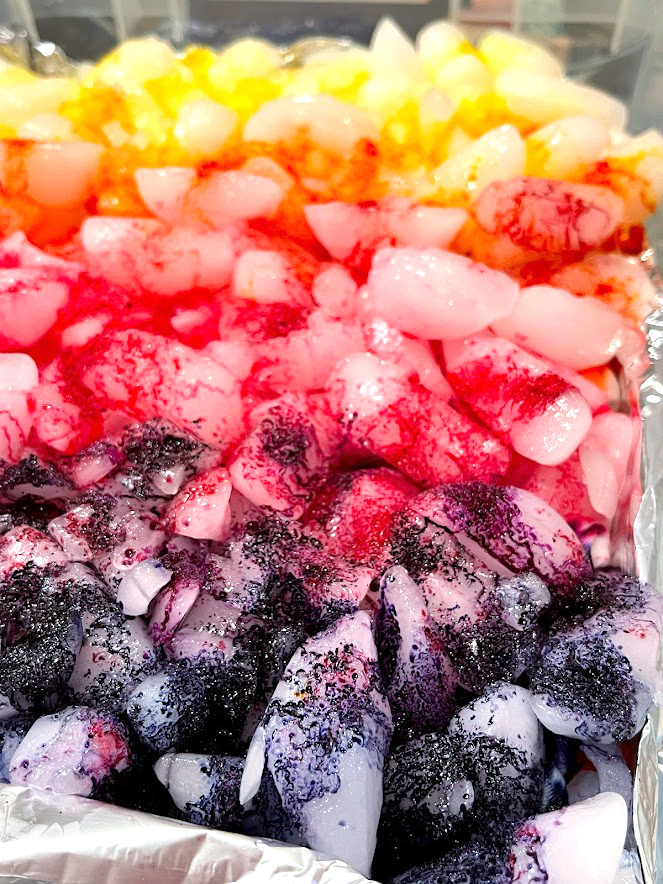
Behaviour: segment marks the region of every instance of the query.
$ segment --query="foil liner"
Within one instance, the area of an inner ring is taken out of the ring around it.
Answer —
[[[649,366],[640,387],[640,404],[643,428],[641,476],[643,483],[643,497],[634,527],[634,536],[638,575],[659,588],[663,588],[663,286],[660,275],[652,270],[658,294],[658,308],[647,319],[646,325]],[[663,749],[663,707],[657,706],[651,712],[640,741],[634,788],[634,826],[641,859],[643,877],[646,884],[662,884],[663,880]]]
[[[14,786],[3,786],[0,790],[1,847],[0,852],[0,874],[15,873],[14,881],[80,884],[102,881],[106,884],[181,884],[185,882],[218,882],[222,884],[269,882],[308,884],[368,884],[365,878],[340,861],[322,859],[306,848],[279,845],[272,841],[227,833],[71,796],[61,796]]]
[[[109,884],[178,884],[213,881],[228,884],[374,884],[341,861],[326,858],[308,849],[215,830],[78,797],[58,795],[0,783],[0,884],[88,884],[97,880]],[[648,358],[638,353],[623,372],[623,404],[639,402],[642,420],[642,443],[640,451],[634,450],[631,465],[635,473],[640,467],[642,498],[632,530],[633,496],[624,498],[610,535],[610,560],[663,590],[663,281],[654,268],[654,252],[650,249],[641,258],[648,264],[658,291],[656,307],[646,321]],[[663,706],[652,708],[640,740],[634,783],[634,834],[637,847],[625,850],[614,884],[663,884]],[[47,76],[76,75],[77,65],[54,43],[31,41],[26,32],[0,26],[0,58]],[[308,54],[328,48],[343,49],[353,46],[347,39],[321,37],[305,39],[282,49],[284,66],[298,66]]]

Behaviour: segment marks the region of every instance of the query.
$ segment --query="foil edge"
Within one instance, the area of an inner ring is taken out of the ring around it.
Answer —
[[[663,585],[663,520],[661,512],[663,505],[663,281],[655,263],[655,250],[651,248],[647,257],[651,275],[656,291],[656,306],[647,319],[645,325],[649,365],[642,378],[639,389],[639,398],[642,427],[641,461],[642,499],[634,524],[634,538],[637,574],[662,591]],[[663,816],[661,812],[660,792],[663,785],[663,708],[656,706],[651,711],[641,737],[634,780],[634,828],[645,884],[663,884]],[[663,243],[658,243],[658,257],[660,262]]]

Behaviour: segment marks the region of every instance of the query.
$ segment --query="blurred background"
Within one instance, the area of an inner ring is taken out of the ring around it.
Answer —
[[[614,93],[631,107],[631,131],[638,132],[652,126],[663,127],[663,0],[403,0],[399,3],[374,0],[137,0],[0,0],[0,24],[24,28],[31,39],[59,45],[73,59],[94,59],[110,49],[121,38],[156,33],[178,44],[196,42],[219,46],[241,36],[256,34],[280,43],[289,43],[312,35],[327,34],[367,42],[378,19],[389,14],[412,36],[428,21],[448,17],[475,33],[497,26],[537,38],[560,57],[572,77]]]

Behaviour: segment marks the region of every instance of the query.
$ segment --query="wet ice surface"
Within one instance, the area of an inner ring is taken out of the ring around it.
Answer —
[[[440,859],[424,865],[419,865],[392,879],[394,884],[470,884],[478,880],[483,884],[510,884],[512,879],[508,872],[503,858],[486,843],[478,839],[472,843],[451,849]]]
[[[364,874],[369,873],[375,847],[376,833],[382,801],[382,771],[392,729],[389,707],[378,686],[377,656],[368,614],[361,612],[339,620],[334,626],[310,640],[293,657],[274,693],[250,746],[243,775],[240,797],[244,804],[257,793],[265,764],[272,777],[284,807],[311,846],[344,859]]]
[[[128,615],[107,561],[127,557],[127,526],[136,513],[157,513],[175,494],[140,498],[112,471],[102,480],[116,495],[87,497],[97,523],[68,520],[67,536],[54,532],[69,554],[38,530],[6,535],[2,609],[6,640],[1,753],[5,780],[75,794],[100,796],[168,812],[192,822],[278,838],[335,855],[379,879],[462,882],[480,873],[494,884],[511,880],[510,850],[520,864],[533,836],[524,820],[596,797],[617,795],[629,809],[631,778],[617,743],[635,733],[657,687],[655,646],[661,607],[651,589],[613,569],[591,572],[569,529],[534,498],[486,489],[499,508],[488,517],[478,485],[467,500],[451,485],[417,495],[385,474],[339,487],[316,504],[304,525],[263,513],[237,497],[231,498],[222,542],[171,538],[151,553],[169,578],[146,617]],[[340,521],[329,553],[321,529],[340,507],[359,506],[368,492],[381,528],[367,546],[354,551]],[[62,521],[75,511],[75,492],[44,474],[45,489],[64,488]],[[537,861],[555,872],[559,850],[549,837]],[[507,542],[497,534],[501,509],[518,528]],[[575,569],[574,596],[570,602],[568,567]],[[37,550],[36,564],[24,564],[25,550]],[[537,515],[526,528],[523,508]],[[539,881],[531,868],[521,880]]]
[[[455,708],[454,697],[457,681],[441,635],[428,613],[422,591],[402,567],[398,566],[386,572],[381,581],[381,611],[378,621],[378,643],[386,692],[390,705],[396,731],[400,734],[417,734],[445,726]]]
[[[418,862],[427,855],[434,855],[442,845],[451,846],[470,816],[475,800],[475,788],[471,778],[471,767],[463,756],[459,741],[432,732],[395,748],[391,754],[385,770],[385,791],[382,820],[379,832],[377,862],[381,870],[389,872]]]
[[[458,711],[450,723],[449,731],[468,738],[484,735],[501,741],[517,752],[523,753],[525,764],[532,769],[543,764],[544,754],[543,731],[532,710],[530,693],[524,688],[502,682],[490,686],[483,695]]]
[[[542,635],[538,621],[550,602],[550,593],[546,586],[534,573],[526,573],[515,576],[500,576],[498,563],[485,564],[480,557],[469,552],[466,545],[460,544],[447,529],[428,524],[420,516],[404,522],[393,548],[394,557],[410,569],[421,585],[425,615],[421,622],[427,642],[439,643],[438,657],[451,659],[454,671],[445,681],[448,693],[452,691],[456,680],[464,687],[478,693],[490,683],[501,678],[515,679],[525,671],[536,656]],[[385,585],[385,611],[389,610],[386,604],[388,593],[394,594],[395,588]]]
[[[10,766],[11,760],[17,748],[32,726],[35,717],[28,713],[23,713],[5,721],[0,726],[0,781],[9,783],[10,775]]]
[[[531,829],[542,815],[601,796],[618,795],[628,809],[632,781],[617,744],[636,732],[659,685],[655,664],[661,606],[651,589],[613,569],[594,570],[575,534],[548,505],[518,489],[453,483],[422,492],[386,467],[350,473],[314,493],[301,520],[264,509],[233,491],[222,504],[221,528],[205,541],[162,526],[187,487],[214,498],[218,483],[203,479],[217,468],[209,452],[170,425],[153,423],[121,432],[113,454],[108,446],[85,463],[101,458],[96,486],[80,492],[56,470],[33,460],[12,472],[4,484],[40,527],[11,526],[0,539],[3,703],[0,757],[5,780],[68,793],[98,796],[194,822],[315,847],[383,880],[509,882],[511,856],[530,855]],[[559,849],[549,836],[538,858],[554,875]],[[621,826],[612,811],[604,825]],[[523,881],[539,881],[529,868]]]
[[[138,684],[127,700],[127,714],[135,730],[148,748],[157,751],[161,751],[186,745],[186,741],[206,724],[204,697],[205,693],[203,681],[195,672],[176,665],[148,677]]]
[[[59,712],[37,719],[17,747],[9,763],[9,782],[15,785],[26,785],[49,789],[61,793],[89,797],[103,784],[105,779],[128,768],[132,760],[125,728],[115,719],[87,707],[67,707]]]
[[[187,820],[195,824],[227,829],[236,827],[242,819],[244,812],[239,802],[239,788],[243,767],[243,760],[232,756],[178,753],[161,756],[154,765],[155,775],[168,790],[176,806]]]
[[[448,485],[422,495],[413,505],[416,512],[452,532],[489,567],[494,567],[502,575],[510,576],[513,572],[531,569],[560,592],[591,574],[591,566],[577,537],[553,509],[543,504],[539,498],[517,488],[500,488],[478,483],[466,483],[462,485]]]
[[[612,881],[619,865],[626,830],[627,816],[625,803],[620,796],[612,792],[605,793],[551,813],[539,815],[524,823],[516,830],[509,860],[514,881],[525,881],[531,884],[552,884]]]
[[[543,724],[554,732],[601,743],[609,743],[630,738],[641,729],[648,709],[659,688],[660,680],[657,671],[657,661],[661,611],[660,601],[651,588],[641,585],[633,578],[622,578],[618,573],[608,571],[587,583],[584,589],[593,613],[584,622],[581,613],[577,618],[579,624],[553,631],[531,673],[534,708]]]
[[[654,294],[640,261],[642,221],[663,193],[661,136],[626,137],[622,106],[597,92],[563,81],[557,60],[512,36],[491,34],[469,55],[461,34],[446,23],[430,25],[414,47],[388,20],[379,26],[369,51],[321,57],[277,73],[272,101],[242,66],[256,61],[276,76],[281,57],[274,48],[253,42],[213,58],[214,77],[241,76],[228,90],[243,114],[207,98],[184,103],[170,81],[163,155],[177,142],[177,164],[155,169],[148,125],[121,147],[125,122],[115,119],[95,144],[64,138],[54,151],[29,140],[48,114],[0,145],[5,187],[2,220],[13,233],[0,245],[0,578],[0,778],[56,792],[92,796],[206,825],[313,847],[382,880],[427,884],[612,884],[630,811],[630,745],[661,688],[657,667],[662,611],[654,591],[604,564],[613,561],[613,521],[634,498],[638,416],[621,395],[622,365],[634,366],[644,349],[640,323]],[[155,41],[128,47],[167,62],[174,82],[204,55],[178,58]],[[338,96],[324,93],[346,63],[358,66]],[[512,122],[476,133],[493,114],[493,98]],[[424,160],[399,168],[392,139]],[[477,91],[480,111],[468,136],[468,91]],[[229,142],[238,168],[220,168],[214,158]],[[163,101],[155,80],[149,88],[151,108]]]

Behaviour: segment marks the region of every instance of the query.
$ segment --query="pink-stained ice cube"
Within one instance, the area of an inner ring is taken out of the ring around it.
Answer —
[[[227,369],[231,374],[239,380],[245,380],[250,373],[257,356],[256,348],[249,341],[212,341],[204,348],[204,352]]]
[[[17,462],[25,447],[33,422],[32,393],[38,383],[38,369],[32,358],[25,354],[0,354],[0,461]]]
[[[239,446],[229,466],[229,471],[234,488],[255,505],[267,507],[294,518],[300,516],[329,475],[338,440],[333,421],[302,395],[288,394],[275,401],[262,410],[256,426]]]
[[[590,407],[577,388],[559,373],[554,364],[534,355],[505,339],[485,335],[446,343],[444,349],[447,375],[457,395],[472,408],[479,418],[499,436],[507,440],[518,453],[543,465],[556,465],[567,459],[577,448],[589,431],[591,420]]]
[[[101,340],[82,378],[84,384],[98,397],[140,418],[164,417],[211,445],[225,446],[238,437],[242,430],[243,412],[238,381],[220,364],[209,357],[171,340],[143,331],[120,331]]]
[[[261,344],[271,339],[287,335],[293,330],[304,328],[309,309],[301,304],[280,302],[268,303],[259,303],[254,300],[227,297],[224,301],[219,324],[219,337],[222,342],[241,342],[253,344]]]
[[[283,187],[271,178],[240,170],[216,171],[202,179],[190,195],[191,210],[215,228],[221,228],[231,221],[273,217],[278,209],[284,195]]]
[[[392,362],[402,367],[408,375],[416,374],[420,383],[429,390],[447,402],[452,396],[452,389],[443,374],[430,344],[426,341],[408,336],[393,328],[384,320],[378,317],[364,320],[363,329],[367,349],[381,358]]]
[[[305,216],[316,237],[333,258],[360,270],[367,271],[374,253],[384,247],[398,245],[419,248],[437,247],[446,248],[467,219],[467,212],[462,209],[419,206],[401,198],[389,198],[381,201],[355,204],[337,202],[310,205],[305,208]]]
[[[643,346],[642,336],[628,320],[604,304],[591,297],[580,298],[562,289],[543,284],[522,289],[512,313],[491,326],[497,334],[552,360],[577,371],[603,365],[619,354],[630,342],[633,349],[641,350]]]
[[[513,486],[498,487],[479,482],[469,482],[443,485],[425,492],[408,502],[411,510],[455,534],[457,540],[491,569],[504,576],[527,570],[533,571],[551,587],[561,591],[572,591],[578,581],[591,575],[592,568],[579,538],[559,514],[537,496]]]
[[[61,335],[61,344],[63,349],[74,349],[82,347],[89,343],[93,338],[102,333],[111,320],[111,315],[104,313],[100,313],[95,315],[89,316],[74,323],[65,328]]]
[[[333,372],[328,387],[331,406],[349,429],[352,440],[397,468],[415,482],[426,485],[459,479],[504,475],[509,463],[509,451],[490,432],[471,419],[453,408],[418,383],[411,381],[401,367],[368,354],[358,354],[347,359]]]
[[[357,309],[356,299],[358,287],[349,270],[340,264],[323,265],[313,281],[312,290],[312,295],[315,302],[327,315],[337,318],[353,316]]]
[[[294,304],[307,307],[312,306],[311,295],[297,277],[287,257],[279,251],[255,248],[245,250],[238,258],[232,274],[232,292],[236,297],[262,304],[271,304],[275,303]]]
[[[0,267],[6,268],[17,267],[46,267],[59,268],[73,278],[83,269],[82,265],[61,258],[44,251],[31,243],[22,231],[17,231],[0,242]]]
[[[137,169],[135,175],[136,182],[141,199],[156,218],[174,226],[182,222],[188,196],[196,180],[196,172],[194,168],[172,166],[161,168],[145,168]]]
[[[313,311],[308,317],[304,328],[292,330],[289,335],[266,341],[260,349],[260,358],[256,365],[257,376],[261,382],[276,392],[318,390],[324,387],[332,370],[342,358],[364,350],[364,336],[358,323],[352,319],[334,319],[318,309]]]
[[[223,287],[229,282],[235,261],[237,236],[231,229],[220,231],[195,231],[188,228],[170,228],[157,220],[128,218],[92,217],[86,220],[81,229],[82,242],[91,271],[132,290],[146,290],[159,295],[170,296],[197,287],[215,289]]]
[[[571,386],[577,389],[590,407],[593,415],[599,412],[608,404],[608,398],[614,390],[612,387],[610,375],[601,375],[601,368],[582,373],[573,371],[562,365],[545,360],[554,366],[556,373]],[[604,372],[609,370],[603,368]]]
[[[13,571],[30,563],[39,568],[44,568],[50,565],[56,566],[65,566],[69,560],[58,544],[42,532],[27,525],[21,525],[10,530],[0,538],[0,577],[4,579]]]
[[[266,156],[251,156],[242,165],[242,171],[273,180],[280,185],[284,193],[288,193],[293,188],[295,181],[292,175],[283,168],[284,167],[270,157]]]
[[[62,208],[82,205],[90,197],[104,150],[102,145],[79,140],[33,143],[28,151],[25,164],[26,182],[26,192],[35,202],[50,208]]]
[[[180,490],[169,506],[166,517],[168,526],[174,533],[201,540],[222,540],[227,532],[229,516],[228,507],[232,487],[228,471],[223,466],[198,474]]]
[[[71,281],[64,272],[45,266],[0,268],[0,340],[10,347],[28,347],[40,340],[56,322],[59,312],[66,304],[69,298]]]
[[[351,431],[355,440],[360,441],[372,452],[397,468],[412,480],[424,486],[434,485],[440,482],[474,478],[497,479],[507,471],[510,455],[508,449],[485,428],[436,397],[420,385],[411,384],[403,398],[391,404],[374,420],[356,422]]]
[[[640,257],[631,257],[619,254],[594,253],[585,256],[581,262],[566,264],[552,276],[551,283],[579,295],[594,297],[616,310],[629,316],[637,322],[642,323],[655,306],[656,300],[655,288]]]
[[[579,448],[579,459],[590,502],[594,509],[607,519],[611,519],[616,512],[632,452],[636,429],[633,418],[624,414],[606,411],[595,416],[589,433]]]
[[[556,811],[540,814],[522,823],[516,830],[508,863],[512,871],[512,880],[521,884],[532,884],[542,880],[555,884],[613,884],[623,849],[627,826],[627,808],[623,798],[617,793],[608,791]]]
[[[66,400],[59,384],[45,382],[38,385],[33,392],[34,416],[33,421],[35,434],[41,442],[60,452],[67,452],[75,445],[79,438],[79,432],[80,408],[75,404]]]
[[[156,217],[171,225],[208,226],[219,229],[236,220],[246,220],[274,216],[281,202],[284,192],[283,187],[271,178],[241,170],[215,171],[199,179],[194,169],[182,167],[167,167],[155,169],[147,168],[138,169],[135,176],[139,192],[145,204]]]
[[[593,509],[608,520],[614,516],[619,502],[619,487],[614,468],[609,459],[599,449],[584,443],[580,446],[578,454],[583,477],[587,486],[588,499]]]
[[[496,321],[509,315],[515,305],[518,291],[518,285],[504,273],[473,262],[460,255],[439,249],[386,248],[376,253],[368,278],[366,305],[368,312],[381,317],[395,328],[427,340],[452,340],[481,331]]]
[[[474,207],[474,215],[480,227],[486,232],[505,236],[517,245],[542,252],[568,252],[587,251],[600,247],[612,234],[622,219],[624,207],[620,198],[606,188],[539,178],[522,177],[490,184],[481,194]]]
[[[384,407],[404,396],[407,390],[408,374],[403,367],[367,352],[352,355],[344,359],[334,370],[328,379],[327,386],[332,411],[339,416],[343,423],[348,426],[354,421],[379,416]]]
[[[39,372],[36,364],[32,358],[26,354],[20,353],[2,353],[0,357],[0,391],[29,394],[35,388],[39,381]]]
[[[589,499],[587,486],[578,451],[577,451],[564,462],[556,466],[543,466],[526,460],[518,464],[510,478],[513,484],[537,496],[560,514],[581,538],[587,537],[591,540],[597,528],[603,525],[605,521],[594,509]]]
[[[31,406],[27,395],[23,393],[0,390],[0,460],[15,462],[19,460],[24,450],[33,422]]]
[[[191,309],[185,308],[176,310],[170,321],[171,327],[180,335],[185,336],[194,332],[212,320],[213,314],[212,309],[204,305],[203,306]]]
[[[336,474],[316,496],[302,518],[303,523],[321,539],[327,551],[359,563],[382,563],[391,542],[394,525],[407,500],[417,492],[416,487],[398,473],[385,467]]]
[[[375,567],[348,561],[341,556],[325,554],[315,547],[304,549],[286,563],[286,570],[289,576],[290,603],[300,619],[315,630],[322,625],[332,622],[343,614],[354,612],[360,607],[370,606],[371,602],[368,597],[372,582],[376,575]]]

